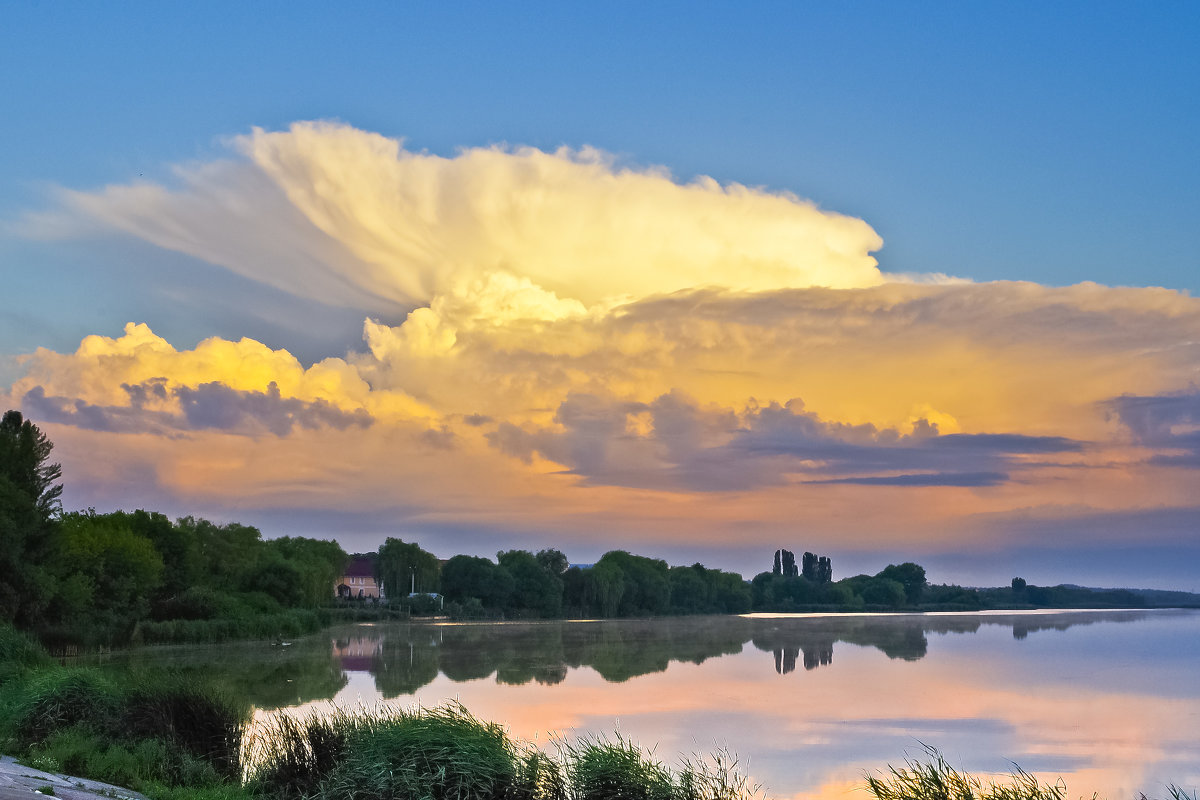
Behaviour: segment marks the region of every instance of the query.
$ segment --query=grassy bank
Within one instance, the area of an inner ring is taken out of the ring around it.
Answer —
[[[663,764],[637,745],[623,738],[593,738],[571,743],[560,741],[552,754],[509,736],[502,726],[477,719],[461,706],[452,704],[432,709],[344,713],[298,720],[282,715],[253,739],[246,789],[251,795],[272,800],[329,800],[381,798],[432,798],[554,800],[735,800],[760,794],[737,769],[736,760],[722,754],[683,763],[674,769]]]

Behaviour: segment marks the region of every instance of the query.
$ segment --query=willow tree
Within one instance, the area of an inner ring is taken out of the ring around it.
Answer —
[[[382,582],[386,595],[390,598],[402,597],[412,592],[435,592],[439,590],[440,563],[434,555],[422,549],[415,543],[406,543],[390,536],[380,548],[377,564],[377,578]]]

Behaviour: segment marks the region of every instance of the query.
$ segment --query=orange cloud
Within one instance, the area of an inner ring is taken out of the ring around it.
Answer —
[[[1072,509],[1082,515],[1194,504],[1193,394],[1200,371],[1200,300],[1173,290],[967,282],[936,276],[888,276],[870,256],[882,243],[865,222],[830,213],[793,196],[700,179],[681,185],[660,169],[626,167],[595,150],[471,149],[450,158],[406,151],[397,140],[330,123],[298,123],[287,130],[234,138],[232,159],[179,170],[176,188],[139,184],[65,194],[59,211],[26,218],[28,232],[55,236],[103,226],[205,259],[295,295],[363,311],[363,346],[307,364],[256,341],[210,338],[182,351],[138,323],[117,337],[88,336],[73,354],[40,349],[21,357],[25,374],[10,387],[7,400],[57,423],[60,453],[106,436],[108,458],[142,464],[178,497],[279,505],[390,506],[428,519],[522,530],[572,530],[580,539],[616,527],[630,534],[717,543],[733,525],[767,539],[801,517],[826,540],[864,549],[894,538],[931,544],[994,536],[989,521],[1026,509]]]

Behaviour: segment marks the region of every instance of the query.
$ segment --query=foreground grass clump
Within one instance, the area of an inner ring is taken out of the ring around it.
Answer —
[[[675,773],[627,739],[588,739],[575,744],[559,743],[557,756],[548,755],[530,744],[513,740],[500,725],[478,720],[459,704],[411,711],[344,712],[298,719],[281,714],[258,735],[251,748],[251,775],[246,788],[254,795],[275,800],[331,800],[335,798],[439,800],[737,800],[757,794],[736,771],[736,761],[725,754],[687,764]]]
[[[572,786],[576,788],[576,796],[584,800],[672,800],[679,795],[677,784],[670,771],[635,744],[619,737],[614,740],[600,738],[585,740],[575,745],[565,745],[561,748],[566,757],[565,762]]]
[[[939,751],[926,745],[925,750],[930,759],[928,763],[908,759],[904,767],[890,767],[887,776],[866,775],[867,790],[879,800],[1066,800],[1066,786],[1061,780],[1054,784],[1042,784],[1033,776],[1018,767],[1011,773],[1009,783],[985,782],[980,778],[959,771],[947,763]]]
[[[878,800],[1066,800],[1067,788],[1061,778],[1053,784],[1040,783],[1036,778],[1015,765],[1006,782],[985,781],[975,776],[961,772],[948,764],[936,748],[925,745],[924,749],[929,759],[928,763],[907,759],[905,767],[890,767],[887,776],[866,775],[867,789]],[[1197,795],[1172,784],[1166,787],[1171,800],[1197,800]],[[1143,793],[1138,800],[1149,800]]]
[[[725,751],[687,761],[677,770],[670,769],[636,744],[618,735],[612,739],[595,737],[572,744],[559,743],[559,755],[568,779],[568,796],[574,800],[738,800],[760,796],[761,787],[750,784],[749,779],[739,771],[737,759]]]
[[[54,663],[52,659],[33,637],[16,630],[10,625],[0,624],[0,686],[33,670],[46,667]]]
[[[501,798],[537,800],[563,797],[559,770],[548,758],[530,746],[511,739],[500,725],[479,720],[458,704],[436,708],[396,712],[342,712],[300,720],[284,715],[275,718],[251,746],[253,770],[247,786],[253,794],[278,800],[302,800],[310,798],[458,798],[462,800]]]
[[[95,670],[51,667],[6,684],[0,692],[0,744],[4,751],[20,756],[27,764],[42,769],[95,779],[140,790],[158,787],[213,787],[238,782],[241,774],[240,745],[246,712],[218,695],[175,679],[117,681]]]

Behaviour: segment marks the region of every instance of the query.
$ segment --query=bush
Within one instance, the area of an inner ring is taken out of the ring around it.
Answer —
[[[513,742],[500,725],[480,721],[459,705],[453,704],[437,708],[395,713],[344,713],[298,720],[282,715],[252,746],[256,764],[251,782],[252,792],[280,800],[299,800],[303,798],[455,798],[466,800],[500,798],[557,800],[564,797],[558,769],[548,758],[529,747]]]
[[[71,728],[54,734],[30,750],[26,761],[34,768],[80,776],[138,790],[161,786],[205,786],[220,785],[221,779],[209,763],[183,752],[166,741],[154,739],[114,742],[79,728]]]
[[[35,639],[28,635],[18,631],[8,625],[0,624],[0,686],[30,670],[51,665],[54,661]]]
[[[218,776],[228,779],[240,778],[241,771],[240,749],[243,725],[248,713],[223,697],[207,690],[177,681],[161,685],[135,689],[126,696],[123,703],[122,726],[130,738],[165,740],[193,757],[210,765]]]
[[[27,748],[44,742],[57,732],[76,727],[87,734],[108,735],[118,730],[120,715],[120,692],[108,678],[93,669],[63,669],[45,672],[31,678],[18,692],[10,721],[11,731],[18,747]]]
[[[26,753],[33,765],[137,788],[148,781],[170,785],[207,785],[240,778],[240,747],[246,712],[219,696],[174,678],[148,683],[135,677],[121,684],[92,669],[54,669],[5,688],[3,732],[7,748]]]
[[[668,769],[652,759],[651,755],[630,741],[617,736],[614,742],[602,737],[583,741],[574,745],[563,745],[568,776],[579,800],[675,800],[676,786]]]

